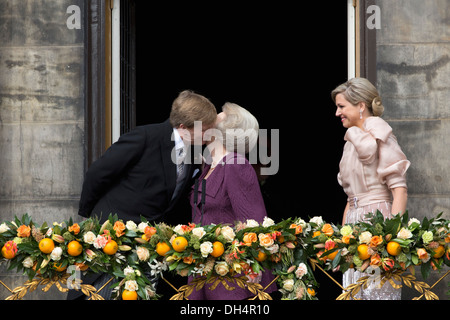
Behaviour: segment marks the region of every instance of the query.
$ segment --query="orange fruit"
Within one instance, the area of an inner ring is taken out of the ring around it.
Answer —
[[[262,262],[267,259],[267,254],[264,252],[260,250],[258,251],[258,255],[255,259],[260,262]]]
[[[445,247],[442,245],[441,245],[433,251],[436,253],[434,253],[433,258],[439,259],[440,258],[444,255],[445,251]]]
[[[313,288],[309,288],[308,286],[307,291],[311,296],[315,296],[316,294],[315,290]]]
[[[58,263],[54,263],[53,266],[53,267],[56,271],[60,272],[64,271],[67,267],[68,266],[62,267],[62,263],[56,264]]]
[[[103,252],[107,254],[108,255],[114,255],[118,250],[118,245],[116,241],[112,240],[109,240],[103,249]]]
[[[122,293],[122,300],[136,300],[138,299],[138,295],[136,291],[130,291],[125,289]]]
[[[55,246],[53,240],[49,238],[43,238],[39,243],[39,247],[40,251],[46,254],[48,254],[52,252]]]
[[[167,252],[171,250],[170,246],[165,242],[161,242],[157,243],[155,251],[160,255],[163,256],[165,256]]]
[[[399,254],[401,253],[402,249],[400,244],[394,241],[389,241],[386,247],[387,252],[391,255],[394,256],[400,255]]]
[[[177,252],[183,252],[186,248],[188,246],[188,242],[186,238],[182,236],[178,236],[173,240],[172,245],[173,249]]]
[[[216,258],[221,256],[224,252],[224,245],[219,241],[215,241],[213,244],[213,250],[210,255]]]
[[[371,255],[368,253],[368,249],[369,249],[368,245],[364,244],[360,244],[357,249],[358,255],[361,260],[365,260],[369,258],[370,258]]]
[[[70,242],[69,242],[67,246],[67,253],[71,256],[77,256],[81,254],[82,252],[82,246],[78,241],[74,240]]]
[[[338,253],[340,251],[338,250],[336,251],[335,251],[327,255],[326,258],[330,260],[334,260],[334,259]]]
[[[12,259],[14,258],[16,254],[14,250],[6,245],[4,245],[1,250],[1,252],[2,256],[6,259]]]

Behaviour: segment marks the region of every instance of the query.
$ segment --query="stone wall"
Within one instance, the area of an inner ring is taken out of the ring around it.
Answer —
[[[450,0],[380,0],[375,3],[381,10],[381,27],[376,33],[377,51],[377,86],[382,96],[385,107],[385,118],[392,126],[401,146],[411,162],[411,166],[407,174],[409,194],[408,207],[410,215],[419,218],[432,217],[443,211],[445,217],[450,218],[450,148]],[[440,299],[450,299],[445,293],[450,289],[447,285],[450,280],[448,276],[434,291],[439,295]],[[418,295],[415,290],[404,290],[403,299],[409,299]],[[449,269],[445,268],[443,272],[434,274],[427,282],[432,284]],[[420,275],[418,267],[416,271]]]
[[[14,215],[19,216],[27,212],[37,223],[56,221],[61,222],[76,215],[84,170],[84,50],[83,20],[84,0],[0,0],[0,215],[0,221],[13,219]],[[0,280],[4,281],[11,289],[25,282],[28,278],[8,272],[3,264],[0,268]],[[39,290],[34,293],[26,295],[26,299],[52,299],[64,297],[57,291],[42,295]],[[0,285],[0,299],[6,298],[10,293]]]

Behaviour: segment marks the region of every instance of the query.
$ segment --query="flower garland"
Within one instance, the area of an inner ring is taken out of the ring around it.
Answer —
[[[116,280],[113,291],[113,299],[159,299],[152,281],[164,272],[173,272],[183,276],[194,276],[194,285],[180,288],[178,298],[188,297],[194,286],[201,287],[206,281],[215,285],[226,284],[225,279],[234,279],[237,286],[244,287],[246,278],[256,278],[263,270],[269,270],[275,275],[283,299],[296,299],[309,300],[316,299],[316,292],[319,286],[314,277],[313,270],[317,265],[326,270],[346,272],[350,267],[366,272],[369,267],[380,271],[384,282],[408,269],[414,272],[413,266],[420,266],[423,277],[427,278],[432,269],[441,269],[444,264],[450,267],[450,221],[442,219],[440,214],[432,219],[424,218],[422,222],[414,218],[409,219],[408,213],[385,220],[380,212],[368,215],[366,221],[342,226],[324,222],[321,217],[313,217],[307,222],[300,218],[290,218],[277,223],[266,217],[261,225],[253,219],[231,225],[197,225],[193,224],[170,226],[163,223],[153,224],[142,217],[139,225],[132,221],[123,221],[113,214],[102,224],[94,217],[75,224],[71,219],[63,223],[37,225],[28,214],[0,224],[1,261],[9,261],[8,271],[15,269],[28,275],[30,281],[36,277],[44,279],[61,279],[69,288],[81,289],[86,294],[92,294],[92,287],[83,287],[78,277],[72,276],[75,271],[112,274]],[[261,298],[270,298],[258,283],[246,286]],[[352,292],[356,292],[360,287],[352,287]],[[405,278],[405,283],[411,282],[412,278]]]

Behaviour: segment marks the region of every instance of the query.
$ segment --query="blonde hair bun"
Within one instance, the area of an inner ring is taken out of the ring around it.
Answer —
[[[378,96],[376,96],[372,101],[372,111],[374,116],[380,116],[383,114],[384,110],[384,106],[383,106],[381,98]]]

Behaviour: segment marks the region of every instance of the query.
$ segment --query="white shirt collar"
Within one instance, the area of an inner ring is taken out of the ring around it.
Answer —
[[[173,136],[175,144],[175,149],[177,150],[181,148],[185,148],[184,143],[177,129],[175,128],[173,128]]]

